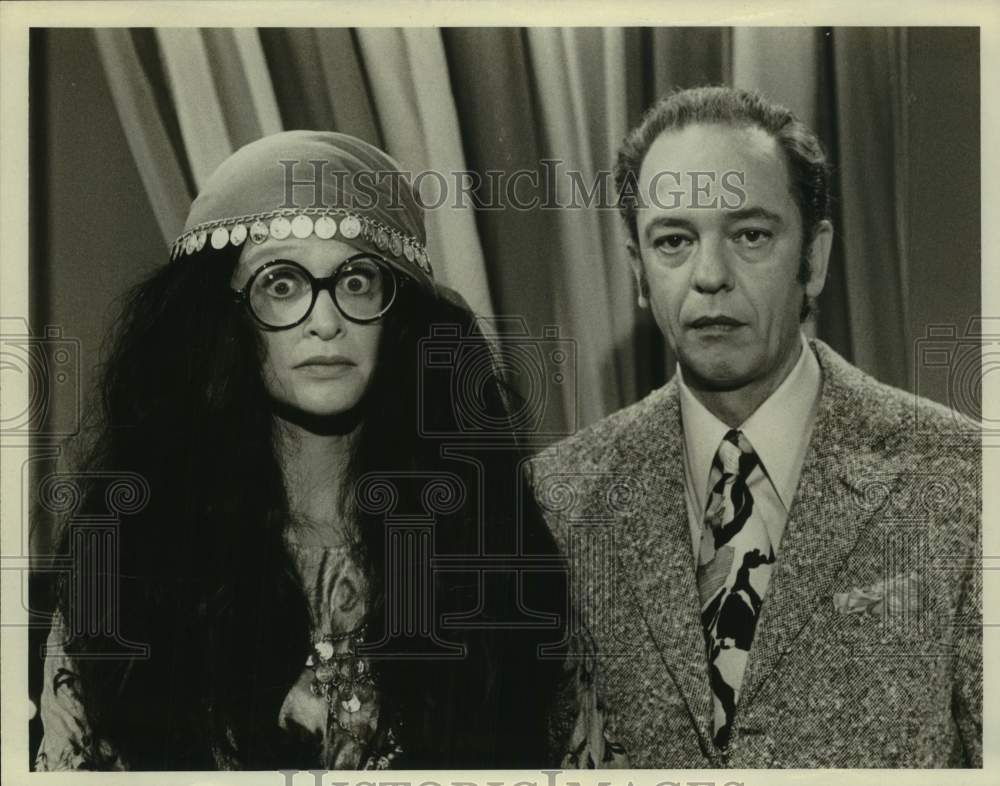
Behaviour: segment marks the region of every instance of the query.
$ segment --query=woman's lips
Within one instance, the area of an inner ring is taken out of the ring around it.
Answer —
[[[348,373],[357,364],[344,357],[337,356],[335,357],[316,357],[310,358],[295,366],[297,370],[308,376],[318,378],[335,378]]]

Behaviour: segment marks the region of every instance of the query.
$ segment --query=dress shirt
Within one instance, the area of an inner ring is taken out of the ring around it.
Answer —
[[[748,439],[759,457],[763,470],[755,469],[747,482],[757,510],[762,515],[776,555],[798,484],[814,420],[821,387],[821,371],[815,356],[804,336],[800,334],[802,350],[795,365],[779,386],[738,428]],[[721,441],[730,428],[701,404],[684,382],[682,371],[679,365],[677,370],[684,437],[685,494],[692,541],[693,558],[697,563],[704,523],[704,514],[709,491],[708,484],[713,459]]]

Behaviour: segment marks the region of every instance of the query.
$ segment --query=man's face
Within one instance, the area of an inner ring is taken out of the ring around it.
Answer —
[[[773,391],[794,364],[798,353],[799,316],[804,293],[814,297],[823,289],[831,229],[825,221],[810,249],[811,275],[805,286],[798,281],[803,235],[802,219],[790,190],[789,171],[777,141],[761,129],[695,124],[678,131],[664,132],[650,147],[639,174],[640,206],[637,215],[638,246],[630,245],[633,268],[647,297],[656,321],[683,368],[685,381],[694,388],[713,391],[749,389]]]

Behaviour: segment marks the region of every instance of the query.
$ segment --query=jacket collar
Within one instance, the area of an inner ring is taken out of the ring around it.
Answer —
[[[749,704],[811,618],[831,595],[831,589],[876,510],[863,503],[874,479],[900,475],[886,465],[886,456],[865,442],[872,436],[860,425],[880,418],[877,398],[869,392],[875,383],[820,341],[808,342],[819,363],[823,379],[813,432],[783,538],[780,558],[770,582],[741,691],[740,709]],[[684,493],[683,440],[677,382],[673,380],[647,398],[648,411],[629,435],[622,462],[644,493],[633,512],[619,519],[616,536],[620,575],[625,576],[667,672],[681,694],[708,759],[717,765],[723,762],[711,743],[711,696],[695,572],[689,545],[690,536]]]

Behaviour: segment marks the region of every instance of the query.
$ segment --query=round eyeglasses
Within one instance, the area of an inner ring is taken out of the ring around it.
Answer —
[[[363,253],[348,258],[328,277],[316,278],[300,264],[290,260],[278,259],[268,262],[256,270],[241,290],[234,290],[234,299],[246,305],[254,319],[265,329],[277,330],[295,327],[308,319],[322,290],[329,292],[339,312],[348,320],[362,324],[377,321],[388,311],[395,299],[398,287],[395,274],[384,260],[374,255]]]

